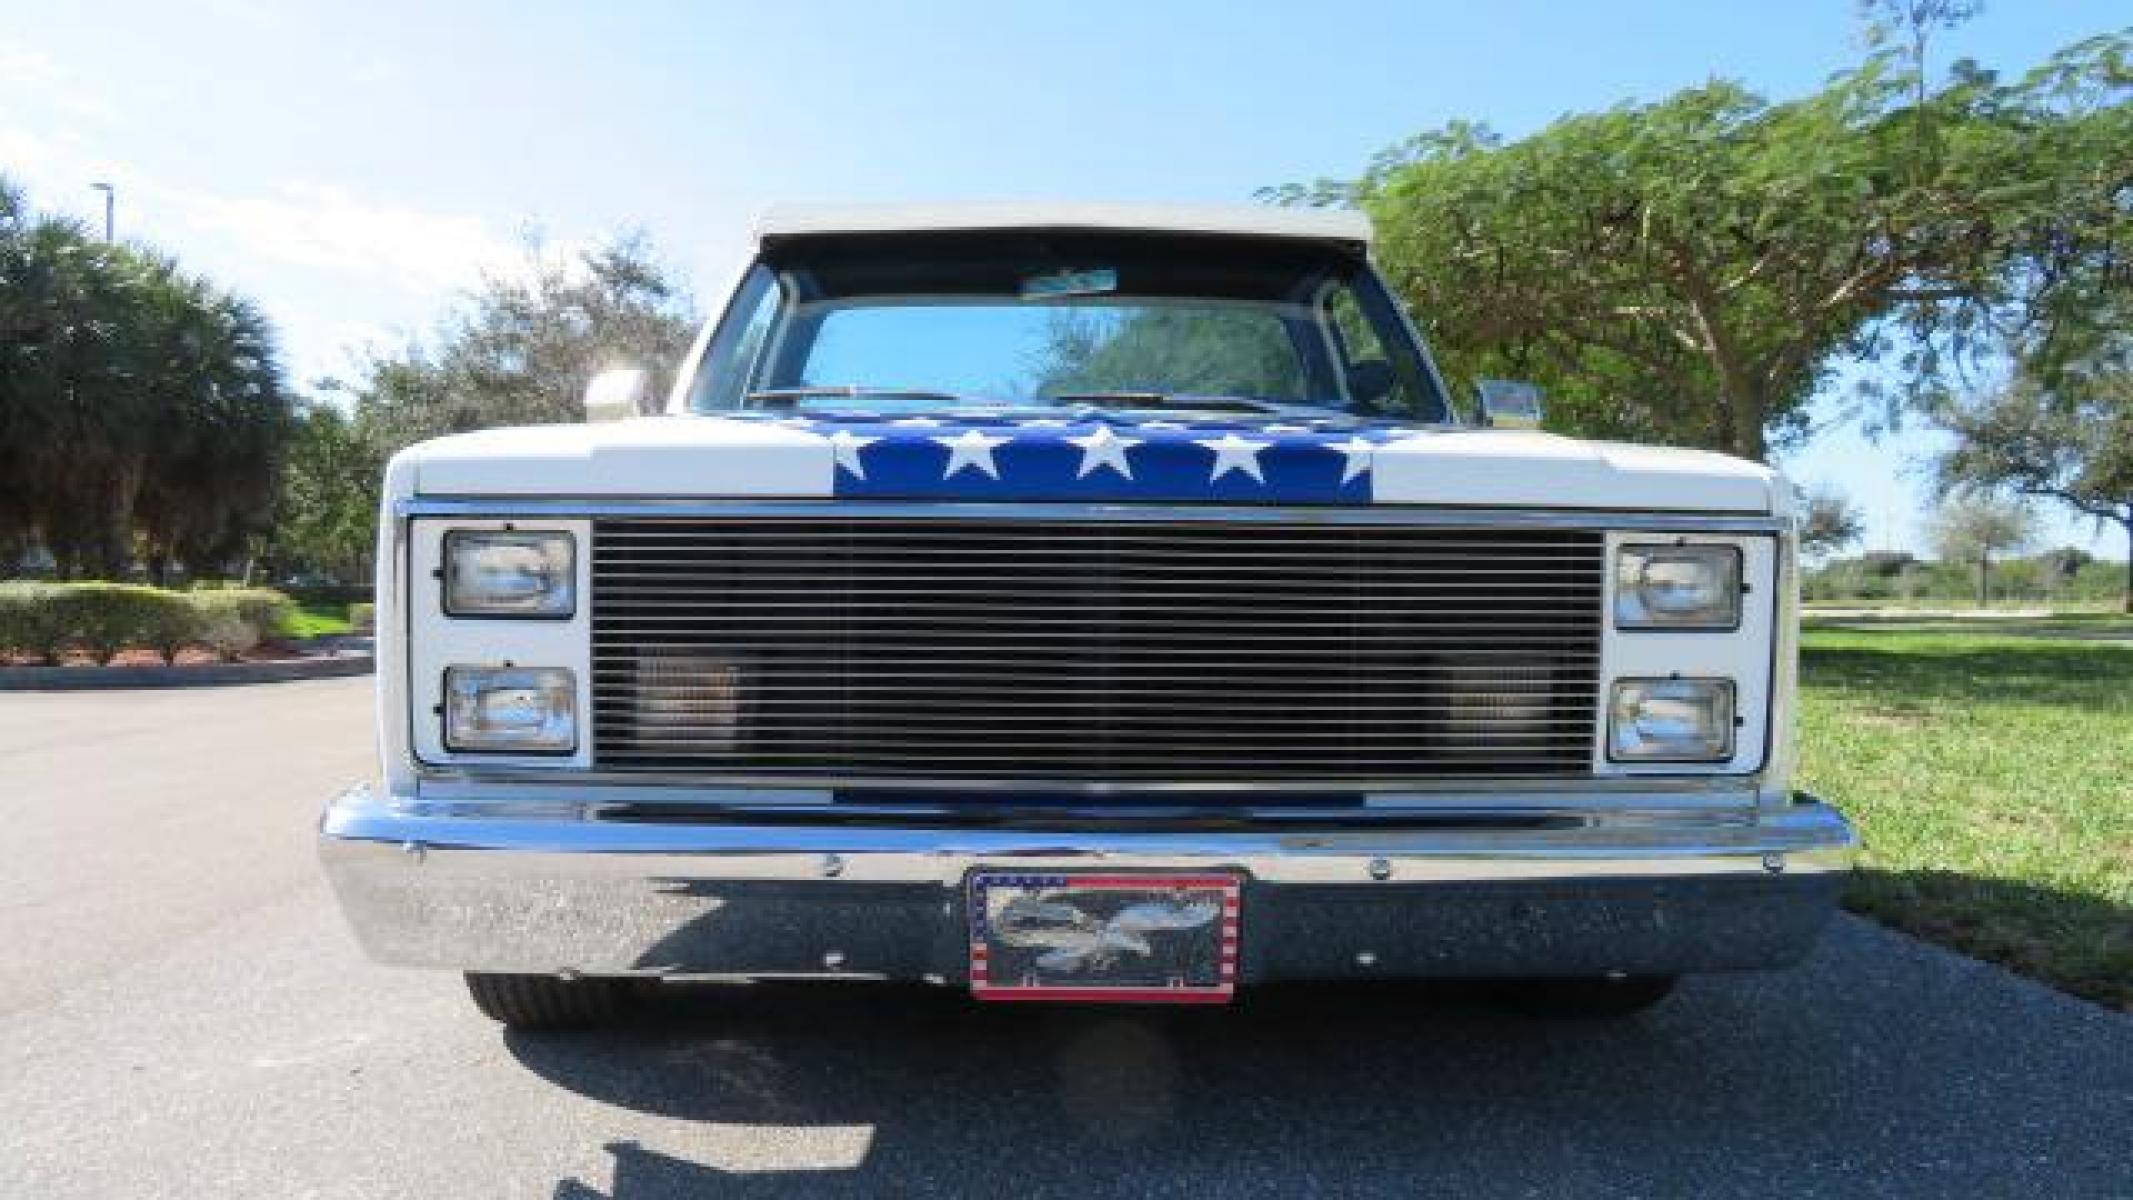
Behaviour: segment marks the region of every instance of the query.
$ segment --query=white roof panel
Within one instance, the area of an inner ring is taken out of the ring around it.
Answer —
[[[765,211],[756,224],[758,240],[818,234],[1043,228],[1200,233],[1331,240],[1367,245],[1373,236],[1368,216],[1355,210],[1291,208],[1253,205],[1154,205],[1089,202],[1006,202],[902,205],[780,205]]]

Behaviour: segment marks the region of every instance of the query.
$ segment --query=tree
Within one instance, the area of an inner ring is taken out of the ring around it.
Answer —
[[[20,191],[0,179],[0,556],[0,567],[11,568],[28,546],[43,545],[63,576],[121,576],[139,559],[159,578],[176,558],[204,567],[229,558],[268,524],[288,408],[273,329],[256,308],[144,246],[106,243],[73,221],[34,213]]]
[[[1861,513],[1843,494],[1831,485],[1821,485],[1803,494],[1799,534],[1800,547],[1809,557],[1820,558],[1856,543],[1864,534],[1864,522]]]
[[[2133,613],[2133,349],[2087,370],[2062,373],[2056,387],[2027,376],[1977,402],[1948,401],[1936,411],[1939,422],[1955,436],[1955,446],[1938,464],[1938,475],[1945,486],[1995,488],[2060,504],[2099,521],[2116,524],[2128,536],[2128,557],[2125,610]]]
[[[582,390],[591,376],[612,366],[674,367],[686,352],[697,323],[689,298],[645,238],[631,234],[569,256],[553,256],[532,244],[522,272],[489,276],[427,343],[413,342],[396,352],[373,354],[350,381],[321,381],[335,401],[315,400],[298,415],[280,502],[286,516],[270,547],[279,570],[313,569],[350,580],[368,574],[379,482],[385,461],[399,449],[426,438],[502,425],[581,421]]]
[[[2026,505],[2004,501],[1984,492],[1958,493],[1944,502],[1934,515],[1929,534],[1938,554],[1946,561],[1974,564],[1978,567],[1977,604],[1982,608],[1990,603],[1990,577],[1994,558],[2018,553],[2036,538],[2036,526],[2033,513]]]
[[[347,583],[367,582],[371,577],[381,480],[367,430],[333,404],[315,399],[299,409],[281,482],[277,522],[269,549],[277,572],[319,572]]]
[[[569,257],[554,257],[532,244],[520,275],[490,275],[461,312],[448,319],[431,346],[413,345],[398,354],[374,357],[351,389],[384,454],[427,437],[500,425],[581,421],[582,390],[593,374],[616,365],[672,366],[678,363],[694,334],[696,319],[690,299],[643,237],[630,234]]]
[[[2012,322],[2048,332],[2102,276],[2085,267],[2112,259],[2133,221],[2122,199],[2133,182],[2133,87],[2125,35],[2080,42],[2013,84],[1963,62],[1938,89],[1925,86],[1915,60],[1884,45],[1860,68],[1797,100],[1774,104],[1735,83],[1715,80],[1652,103],[1568,116],[1529,137],[1508,143],[1478,124],[1458,123],[1407,140],[1346,186],[1321,182],[1262,193],[1278,203],[1357,203],[1375,218],[1381,266],[1427,328],[1452,377],[1525,376],[1550,389],[1552,422],[1586,433],[1704,446],[1752,458],[1806,435],[1805,403],[1844,360],[1894,360],[1907,371],[1906,400],[1976,354]]]

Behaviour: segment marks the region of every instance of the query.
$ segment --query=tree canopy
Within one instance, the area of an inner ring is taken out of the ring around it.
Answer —
[[[614,365],[672,369],[681,361],[697,324],[690,298],[644,237],[624,236],[573,254],[555,255],[530,245],[521,271],[487,276],[428,341],[371,353],[349,380],[323,383],[324,398],[302,410],[281,490],[282,523],[271,549],[277,569],[317,571],[347,580],[368,574],[382,465],[395,451],[425,438],[494,426],[582,421],[581,392],[591,376]]]
[[[1978,398],[1950,397],[1935,410],[1940,424],[1955,436],[1954,446],[1937,464],[1943,486],[2000,489],[2062,505],[2099,522],[2114,523],[2129,536],[2126,609],[2133,613],[2133,338],[2123,338],[2125,344],[2076,364],[2022,372],[2009,386]]]
[[[199,566],[226,563],[269,527],[280,456],[291,414],[272,327],[257,308],[145,246],[103,242],[74,221],[33,212],[21,190],[0,178],[0,573],[7,572],[34,545],[49,551],[60,576],[120,576],[138,559],[159,577],[175,559]]]
[[[2019,553],[2035,541],[2037,529],[2034,512],[2023,503],[2006,500],[1985,492],[1967,492],[1950,495],[1933,515],[1928,533],[1938,553],[1947,561],[1975,564],[1978,569],[1978,604],[1982,606],[1990,602],[1990,578],[1994,560]]]
[[[2126,34],[2078,42],[2011,83],[1968,61],[1928,87],[1921,43],[1890,39],[1863,64],[1803,98],[1774,103],[1733,82],[1718,79],[1653,102],[1567,116],[1529,137],[1507,142],[1483,126],[1460,121],[1416,136],[1381,154],[1359,179],[1274,188],[1263,195],[1279,203],[1360,205],[1375,218],[1381,265],[1427,331],[1453,380],[1505,375],[1533,379],[1551,392],[1551,422],[1580,432],[1713,448],[1755,459],[1808,433],[1807,401],[1846,360],[1898,361],[1919,393],[2017,329],[2048,343],[2089,309],[2098,290],[2123,286],[2122,250],[2133,227],[2133,81]]]

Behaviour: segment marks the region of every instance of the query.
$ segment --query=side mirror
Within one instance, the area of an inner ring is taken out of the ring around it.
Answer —
[[[1534,429],[1541,425],[1543,416],[1542,391],[1531,383],[1507,380],[1481,380],[1476,383],[1477,405],[1482,426],[1497,428]]]
[[[1376,409],[1394,389],[1396,381],[1391,364],[1381,357],[1353,362],[1348,369],[1348,386],[1350,394],[1357,406],[1365,410]]]
[[[649,372],[638,369],[616,369],[602,372],[591,379],[584,392],[583,405],[586,422],[593,423],[621,420],[645,414],[645,406],[651,392]]]

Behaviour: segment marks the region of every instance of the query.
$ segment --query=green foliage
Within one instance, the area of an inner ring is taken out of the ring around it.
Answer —
[[[0,581],[0,657],[31,655],[46,663],[56,663],[64,651],[69,634],[60,607],[54,601],[60,585],[23,581]]]
[[[375,604],[366,602],[349,604],[348,609],[348,621],[352,630],[359,633],[371,633],[375,631]]]
[[[2127,71],[2128,37],[2117,34],[2077,44],[2012,84],[1964,62],[1937,88],[1924,86],[1917,59],[1887,48],[1807,97],[1775,104],[1730,81],[1712,81],[1655,102],[1567,116],[1530,137],[1507,143],[1479,125],[1458,122],[1395,146],[1346,188],[1319,184],[1264,193],[1282,203],[1358,203],[1376,219],[1381,266],[1428,330],[1451,378],[1528,377],[1549,389],[1551,423],[1587,433],[1714,448],[1754,458],[1806,435],[1805,403],[1845,359],[1902,366],[1908,390],[1923,395],[1954,364],[1993,345],[2010,320],[2022,318],[2045,339],[2087,310],[2133,220],[2122,200],[2133,172],[2133,72]]]
[[[144,246],[104,243],[75,221],[33,213],[21,192],[0,179],[0,471],[0,564],[12,565],[24,548],[40,544],[52,554],[62,578],[123,575],[138,555],[160,579],[175,559],[200,566],[229,560],[268,525],[288,411],[272,328],[251,304],[181,270],[175,262]]]
[[[1956,437],[1954,448],[1939,462],[1939,479],[1945,488],[1997,488],[2063,505],[2096,520],[2116,524],[2128,534],[2129,559],[2122,600],[2125,610],[2133,613],[2133,340],[2120,333],[2105,348],[2075,363],[2057,362],[2045,369],[2032,362],[2013,385],[1976,401],[1950,399],[1936,409],[1937,420]]]
[[[1045,394],[1147,390],[1248,396],[1274,400],[1304,398],[1308,392],[1294,350],[1281,327],[1262,311],[1150,308],[1113,322],[1067,308],[1053,314],[1040,380],[1032,390]]]
[[[120,651],[137,646],[153,648],[171,658],[191,634],[193,611],[182,595],[154,588],[128,584],[93,582],[58,587],[48,595],[48,602],[56,611],[53,618],[66,632],[67,639],[99,664],[108,664]]]
[[[226,661],[233,661],[267,637],[280,636],[286,632],[296,611],[294,600],[279,591],[262,588],[231,588],[190,593],[189,598],[199,618],[198,638]]]
[[[296,416],[278,503],[284,517],[267,549],[275,578],[310,572],[354,583],[370,576],[380,477],[390,455],[422,439],[495,426],[580,421],[583,387],[595,373],[619,365],[673,368],[687,350],[697,323],[691,301],[642,237],[624,237],[565,260],[530,247],[525,271],[489,279],[429,342],[373,355],[351,381],[328,381],[329,401],[307,405]]]
[[[1808,628],[1801,666],[1801,782],[1844,809],[1861,830],[1865,855],[1845,902],[1885,922],[2030,974],[2107,1006],[2133,1009],[2133,789],[2124,766],[2133,759],[2133,647],[2100,639],[2133,633],[2123,617],[2067,621],[1917,624],[1896,628]]]
[[[369,579],[381,485],[382,460],[363,423],[329,404],[313,403],[298,409],[281,486],[279,516],[270,549],[278,566],[285,570],[317,572],[342,580]]]
[[[0,653],[31,655],[47,663],[59,663],[70,649],[80,651],[99,664],[107,664],[124,649],[152,649],[169,664],[187,644],[207,644],[225,657],[233,657],[267,637],[281,635],[288,628],[295,606],[287,596],[270,589],[227,588],[180,592],[139,585],[98,582],[53,584],[12,581],[0,583]]]
[[[1804,494],[1800,523],[1799,540],[1802,551],[1811,557],[1821,557],[1856,543],[1864,534],[1864,519],[1858,508],[1834,487],[1825,485]]]
[[[1876,556],[1834,559],[1802,575],[1802,596],[1809,604],[1836,606],[1950,608],[1976,605],[1978,567],[1975,562],[1908,560],[1890,563]],[[2112,605],[2121,596],[2125,564],[2116,561],[2096,560],[2073,548],[2062,548],[2032,557],[1995,561],[1992,572],[1993,604],[2053,608],[2098,608]]]

